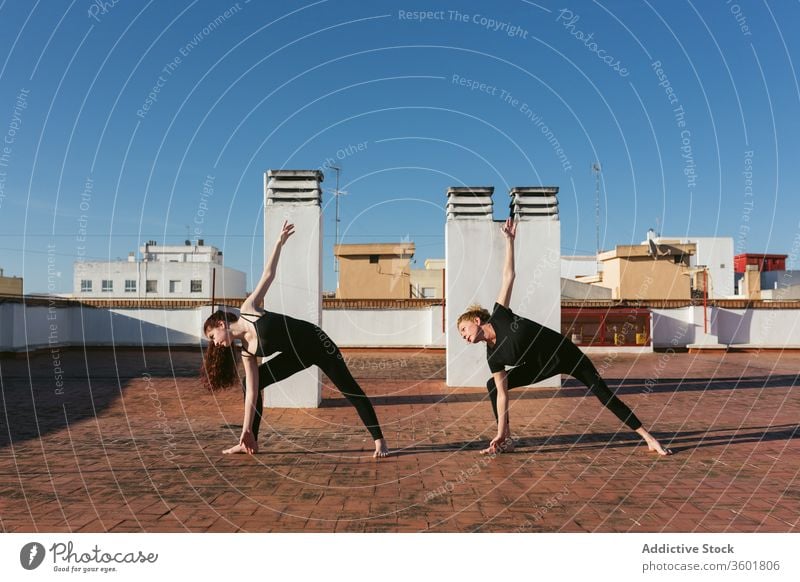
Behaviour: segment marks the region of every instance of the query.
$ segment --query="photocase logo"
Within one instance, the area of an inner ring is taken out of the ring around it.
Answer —
[[[36,542],[32,542],[24,545],[20,553],[20,562],[23,568],[27,570],[33,570],[40,566],[45,557],[45,550],[44,546]]]

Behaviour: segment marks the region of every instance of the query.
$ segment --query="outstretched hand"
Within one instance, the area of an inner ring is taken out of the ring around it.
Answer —
[[[288,219],[286,222],[285,220],[279,237],[279,241],[281,245],[285,244],[288,239],[294,232],[294,224],[288,223]]]
[[[508,218],[505,222],[501,228],[501,230],[506,237],[508,239],[513,242],[515,238],[516,232],[517,224],[512,218]]]
[[[239,454],[243,453],[250,454],[254,454],[258,452],[258,447],[257,442],[251,431],[243,431],[238,444],[228,449],[223,450],[223,454]]]
[[[495,455],[500,453],[511,452],[514,450],[515,446],[514,442],[510,435],[510,431],[505,433],[498,434],[494,439],[492,439],[488,447],[480,451],[480,454],[485,455]]]

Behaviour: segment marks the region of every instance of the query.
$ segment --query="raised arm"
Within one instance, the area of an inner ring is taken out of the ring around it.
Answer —
[[[250,308],[262,308],[265,295],[274,279],[278,261],[280,257],[281,249],[288,239],[294,232],[294,225],[285,220],[280,234],[271,254],[265,265],[264,270],[260,279],[253,291],[248,297],[243,305],[243,311],[246,305]]]
[[[506,239],[506,251],[502,279],[502,285],[497,299],[497,303],[505,307],[509,306],[515,277],[514,254],[514,242],[517,224],[510,218],[508,218],[501,229]]]

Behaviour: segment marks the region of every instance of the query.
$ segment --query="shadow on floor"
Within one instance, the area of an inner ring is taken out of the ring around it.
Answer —
[[[58,350],[53,353],[35,354],[25,357],[0,359],[0,448],[27,440],[41,438],[79,422],[96,418],[113,405],[133,381],[145,386],[148,380],[186,378],[198,378],[198,391],[201,391],[197,353],[184,350],[171,352],[136,349],[102,349],[90,348],[85,351],[81,349]],[[177,381],[168,388],[160,387],[162,397],[167,397],[167,389],[177,396]]]
[[[745,427],[721,428],[704,431],[660,432],[651,432],[655,437],[675,454],[700,448],[740,444],[790,440],[800,438],[800,425],[787,424],[763,427]],[[613,449],[643,447],[645,442],[635,434],[627,432],[619,432],[568,434],[544,436],[519,437],[515,442],[516,450],[507,455],[528,455],[540,453],[564,453],[580,451],[598,451]],[[392,449],[392,456],[398,457],[410,455],[467,452],[476,453],[488,446],[488,439],[476,439],[469,441],[459,441],[443,443],[417,444],[411,446]],[[365,453],[360,449],[339,449],[309,450],[300,449],[276,450],[267,444],[263,452],[271,454],[308,455],[350,454]]]
[[[798,375],[775,375],[769,376],[741,378],[687,379],[663,379],[654,382],[650,379],[627,379],[621,382],[609,380],[609,386],[617,396],[631,395],[666,394],[728,390],[779,388],[794,387],[798,380]],[[478,388],[470,388],[471,392],[461,392],[455,391],[448,394],[426,394],[370,396],[372,403],[377,406],[422,404],[467,403],[488,400],[487,392],[483,392]],[[515,388],[510,392],[512,399],[529,400],[536,400],[553,398],[580,397],[587,395],[587,388],[576,379],[569,378],[565,380],[562,388]],[[321,407],[351,406],[344,398],[325,398],[321,403]]]

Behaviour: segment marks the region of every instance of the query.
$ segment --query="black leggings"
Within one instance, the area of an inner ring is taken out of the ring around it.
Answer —
[[[320,329],[317,337],[328,340],[318,346],[315,341],[305,354],[299,355],[294,351],[281,353],[259,366],[258,391],[252,430],[253,435],[257,439],[262,416],[263,403],[262,390],[269,385],[279,382],[313,365],[317,365],[356,409],[359,416],[374,440],[384,438],[373,406],[350,372],[339,349]],[[243,392],[247,388],[243,382]]]
[[[514,368],[508,371],[508,388],[530,385],[558,374],[568,374],[583,383],[603,404],[607,408],[632,430],[636,430],[643,425],[630,409],[618,398],[613,394],[592,363],[590,359],[575,346],[562,344],[562,348],[558,350],[545,370],[534,365],[526,364]],[[497,404],[497,391],[494,378],[490,378],[487,384],[495,418],[498,419]]]

